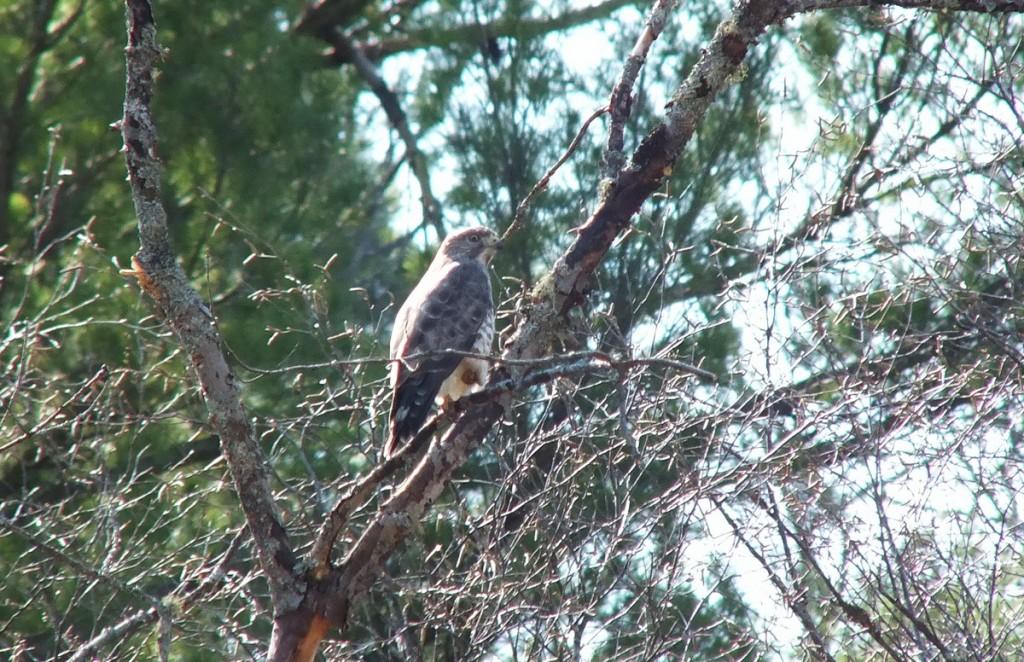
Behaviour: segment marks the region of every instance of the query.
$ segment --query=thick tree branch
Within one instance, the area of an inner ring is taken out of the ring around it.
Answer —
[[[310,553],[313,563],[315,578],[319,580],[327,577],[330,571],[330,558],[338,535],[353,513],[366,502],[380,483],[389,478],[419,452],[433,436],[442,418],[448,414],[440,413],[432,418],[416,435],[388,459],[377,464],[374,469],[357,481],[337,502],[323,523]]]
[[[496,401],[488,402],[460,417],[445,435],[435,439],[418,465],[383,506],[346,557],[340,569],[330,580],[326,604],[326,615],[329,622],[343,626],[347,623],[350,607],[354,600],[367,590],[380,574],[384,562],[443,491],[455,469],[460,467],[502,414],[511,399],[506,396],[504,402]]]
[[[157,134],[150,107],[154,91],[153,69],[162,52],[158,45],[152,8],[148,0],[126,0],[128,23],[127,69],[124,114],[121,124],[128,175],[139,226],[141,250],[132,259],[132,270],[127,271],[153,299],[184,349],[210,413],[210,424],[217,432],[256,547],[262,570],[268,579],[275,611],[289,611],[298,605],[306,588],[296,572],[297,560],[285,530],[276,513],[267,479],[266,463],[241,400],[238,382],[227,362],[212,314],[188,282],[176,259],[169,237],[165,211],[160,198],[161,164],[157,156]]]
[[[819,10],[834,9],[889,6],[930,11],[955,11],[985,13],[1015,13],[1024,11],[1024,0],[796,0],[792,5],[792,14]]]
[[[532,307],[507,345],[505,357],[519,359],[536,357],[547,351],[562,325],[565,313],[582,301],[588,280],[617,236],[626,228],[641,205],[667,178],[677,157],[688,142],[710,104],[742,62],[748,49],[768,25],[778,22],[787,16],[786,7],[770,3],[741,2],[736,7],[733,18],[721,24],[712,41],[686,79],[674,94],[666,120],[652,131],[635,151],[630,162],[604,191],[599,207],[578,230],[576,240],[531,294]]]

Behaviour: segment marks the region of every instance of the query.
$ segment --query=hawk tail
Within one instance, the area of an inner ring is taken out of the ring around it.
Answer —
[[[393,429],[389,433],[388,439],[384,447],[383,456],[385,461],[390,459],[400,449],[400,439]]]
[[[433,365],[412,374],[399,385],[393,397],[389,418],[389,436],[384,448],[384,460],[390,459],[401,447],[404,443],[413,438],[423,425],[429,415],[435,397],[444,381],[454,368],[445,361],[438,365]]]
[[[389,430],[388,437],[383,452],[384,461],[388,460],[398,452],[405,442],[409,440],[415,434],[416,430],[410,430],[407,422],[396,417],[397,409],[393,404],[389,424]]]

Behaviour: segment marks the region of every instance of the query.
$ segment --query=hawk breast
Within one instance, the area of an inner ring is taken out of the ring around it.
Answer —
[[[480,389],[487,381],[489,370],[489,364],[486,360],[470,357],[465,357],[460,362],[452,374],[446,378],[438,392],[436,399],[438,404],[442,404],[446,400],[455,401],[469,393]],[[477,337],[470,352],[477,354],[489,354],[492,346],[495,327],[495,318],[492,310],[491,314],[486,316],[479,328]]]

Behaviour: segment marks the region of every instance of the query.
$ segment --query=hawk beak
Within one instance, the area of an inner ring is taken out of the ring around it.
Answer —
[[[484,261],[489,264],[496,254],[503,246],[503,242],[499,239],[494,239],[493,241],[486,243],[483,255]]]

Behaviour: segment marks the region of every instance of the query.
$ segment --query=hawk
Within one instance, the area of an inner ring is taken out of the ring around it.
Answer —
[[[392,401],[389,418],[389,435],[384,451],[385,459],[389,458],[409,439],[417,433],[425,421],[435,400],[439,406],[454,401],[486,383],[489,365],[482,359],[443,354],[419,356],[448,349],[487,355],[492,347],[495,322],[495,311],[487,265],[501,244],[496,234],[489,229],[477,227],[453,233],[444,240],[429,268],[398,311],[390,343]]]

